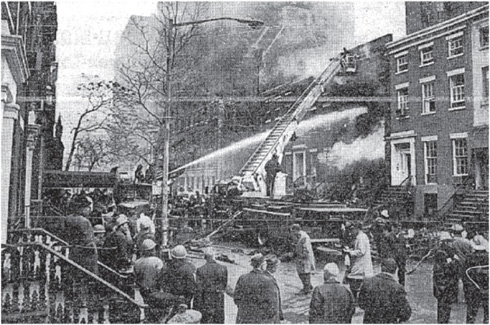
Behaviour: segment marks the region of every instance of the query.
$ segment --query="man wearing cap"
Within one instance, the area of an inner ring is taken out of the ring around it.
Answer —
[[[133,245],[132,242],[128,241],[129,226],[128,224],[129,220],[123,213],[117,217],[115,226],[115,230],[108,236],[103,247],[107,249],[107,258],[105,261],[108,266],[118,271],[125,270],[131,266]]]
[[[266,269],[266,262],[265,257],[261,254],[257,254],[252,257],[251,262],[253,269],[250,273],[245,274],[240,277],[237,282],[234,295],[234,301],[238,308],[236,323],[239,324],[249,323],[253,324],[268,323],[278,323],[279,304],[277,288],[271,278],[264,273]]]
[[[100,224],[98,224],[93,227],[94,231],[94,241],[97,247],[103,247],[104,245],[106,231],[104,225]]]
[[[449,323],[452,305],[457,302],[458,290],[458,265],[456,260],[454,260],[454,250],[450,244],[452,239],[448,233],[441,233],[440,240],[440,244],[437,248],[434,254],[434,263],[432,275],[433,290],[433,294],[437,301],[437,323]]]
[[[294,254],[295,258],[295,262],[298,275],[303,285],[303,289],[301,290],[300,294],[310,294],[313,288],[311,284],[311,272],[315,271],[315,259],[310,237],[306,232],[302,230],[299,224],[293,224],[291,229],[293,233],[296,237],[297,241]]]
[[[183,297],[184,302],[190,309],[192,306],[192,301],[196,292],[196,267],[191,262],[186,259],[187,255],[187,249],[182,245],[178,245],[171,249],[170,254],[171,260],[169,261],[167,270],[161,280],[160,284],[164,291],[174,295]]]
[[[396,262],[391,258],[381,260],[381,273],[377,274],[376,276],[364,279],[359,294],[359,307],[364,310],[364,316],[363,323],[368,324],[395,324],[409,320],[411,315],[411,308],[406,297],[406,293],[402,285],[396,282],[394,277],[397,267]]]
[[[453,236],[452,245],[455,251],[455,256],[453,257],[457,260],[459,267],[459,279],[462,279],[463,287],[464,297],[466,301],[468,299],[466,289],[468,281],[465,275],[465,270],[466,260],[468,256],[472,253],[472,248],[471,241],[468,239],[463,237],[462,234],[464,230],[463,226],[459,224],[454,224],[451,228],[451,232]]]
[[[353,315],[355,311],[354,298],[350,290],[338,282],[339,268],[335,263],[327,263],[324,268],[324,284],[316,287],[313,291],[312,298],[310,304],[309,319],[309,323],[327,324],[328,323],[350,323]]]
[[[98,267],[97,263],[98,257],[96,245],[94,241],[94,232],[91,222],[86,218],[91,214],[90,201],[86,200],[86,196],[79,195],[74,198],[71,204],[72,213],[65,221],[65,237],[73,246],[70,253],[70,258],[76,263],[94,273],[98,274]]]
[[[282,302],[280,288],[278,283],[276,279],[273,275],[277,270],[280,263],[280,261],[277,257],[276,255],[269,255],[267,256],[266,257],[266,269],[265,274],[271,278],[277,289],[277,298],[279,302],[279,308],[276,322],[279,322],[284,319],[282,307]]]
[[[206,264],[198,268],[196,272],[197,291],[194,301],[194,309],[200,311],[202,315],[201,323],[210,324],[224,324],[225,320],[224,307],[224,294],[228,281],[228,272],[226,266],[219,264],[215,259],[215,254],[212,248],[205,249]]]
[[[370,247],[369,239],[365,233],[361,229],[363,225],[359,222],[353,222],[347,230],[355,238],[353,248],[346,247],[343,251],[349,255],[351,263],[350,272],[346,277],[350,287],[350,289],[356,299],[362,282],[364,278],[371,277],[373,274],[373,270]]]
[[[466,287],[467,310],[466,323],[475,323],[476,316],[481,305],[483,311],[483,323],[488,325],[489,319],[489,277],[488,268],[489,262],[488,247],[488,243],[482,236],[478,235],[473,238],[472,246],[473,252],[467,258],[465,267]]]
[[[281,171],[280,165],[278,161],[278,157],[277,154],[273,154],[272,158],[267,162],[264,168],[266,172],[266,178],[267,196],[270,196],[274,194],[274,184],[276,176],[279,171]]]

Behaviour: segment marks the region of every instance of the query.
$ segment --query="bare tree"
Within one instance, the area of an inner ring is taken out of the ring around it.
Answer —
[[[106,121],[106,112],[102,112],[111,105],[113,98],[113,87],[112,82],[106,82],[100,79],[96,75],[93,79],[83,76],[88,80],[85,82],[80,84],[77,88],[79,90],[82,97],[87,99],[87,106],[83,112],[79,116],[76,126],[71,131],[73,134],[68,158],[64,169],[68,171],[71,165],[78,142],[79,137],[85,133],[88,133],[103,129],[104,124]]]
[[[107,147],[107,140],[99,137],[95,137],[92,135],[85,136],[77,142],[77,147],[76,152],[74,156],[75,161],[81,166],[87,167],[88,171],[92,171],[95,167],[99,167],[110,162],[110,158],[112,154]]]

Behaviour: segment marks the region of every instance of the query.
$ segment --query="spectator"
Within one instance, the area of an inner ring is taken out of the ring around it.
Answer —
[[[365,233],[361,229],[362,226],[360,222],[351,223],[347,229],[348,232],[355,238],[353,248],[346,247],[343,251],[349,255],[351,265],[350,272],[346,277],[348,284],[349,282],[350,289],[356,300],[361,285],[364,278],[371,277],[373,274],[373,268],[372,264],[369,239]]]
[[[94,241],[97,247],[100,248],[104,246],[105,238],[106,231],[104,226],[100,224],[93,226],[94,232],[94,237],[95,235]]]
[[[451,247],[445,242],[441,241],[441,247],[435,252],[433,272],[433,292],[434,296],[437,300],[437,323],[449,323],[451,309],[451,305],[457,301],[458,287],[458,269],[459,267],[457,263],[452,257],[455,253],[451,251]]]
[[[403,287],[395,281],[394,275],[397,268],[396,263],[392,258],[382,259],[381,266],[381,273],[377,274],[376,276],[364,279],[359,294],[359,307],[365,311],[364,316],[363,323],[372,324],[393,324],[403,322],[409,320],[411,313],[411,309],[406,297],[406,293]]]
[[[299,224],[294,224],[292,227],[292,231],[296,236],[297,241],[294,254],[295,258],[295,262],[298,275],[303,285],[303,288],[299,294],[310,294],[313,288],[311,284],[311,274],[315,269],[315,259],[309,235],[304,231],[302,231]]]
[[[85,196],[79,195],[74,197],[71,203],[71,209],[73,212],[65,221],[65,237],[73,246],[69,256],[74,262],[83,267],[96,274],[98,273],[98,267],[97,263],[98,257],[96,245],[94,239],[94,233],[91,222],[86,218],[91,214],[90,202]]]
[[[239,324],[250,323],[254,324],[267,323],[272,323],[277,322],[279,311],[279,305],[277,288],[271,278],[264,273],[266,269],[266,262],[263,254],[257,254],[252,257],[251,262],[253,269],[250,273],[240,276],[235,289],[234,297],[234,301],[238,308],[236,323]]]
[[[355,303],[353,295],[350,290],[343,285],[339,283],[338,279],[339,271],[338,266],[334,263],[327,263],[324,268],[324,284],[316,287],[313,291],[312,298],[310,304],[309,319],[309,323],[327,324],[330,323],[350,323],[355,310]]]
[[[460,224],[454,224],[451,228],[452,233],[453,237],[452,245],[454,249],[455,253],[454,259],[456,259],[458,263],[459,269],[458,275],[460,280],[462,280],[463,286],[464,298],[466,302],[467,297],[466,289],[470,281],[466,278],[465,273],[466,258],[472,253],[472,246],[470,240],[462,236],[464,229]]]
[[[196,275],[197,289],[194,305],[195,309],[201,312],[202,316],[201,323],[206,324],[224,324],[225,320],[224,307],[224,293],[227,287],[228,279],[228,272],[226,266],[219,264],[215,259],[215,252],[209,247],[205,252],[206,264],[197,269]]]
[[[475,319],[480,305],[483,309],[483,324],[488,324],[489,320],[489,284],[488,267],[489,263],[488,248],[488,242],[481,236],[479,235],[474,237],[472,245],[474,252],[467,257],[465,269],[465,275],[468,281],[466,290],[467,292],[467,310],[466,323],[475,323]]]
[[[284,320],[284,318],[282,308],[282,302],[280,288],[276,278],[272,275],[276,272],[280,262],[276,255],[271,255],[266,257],[266,264],[267,262],[265,274],[271,278],[277,289],[277,298],[279,302],[279,312],[277,316],[276,323],[280,322],[280,321]]]

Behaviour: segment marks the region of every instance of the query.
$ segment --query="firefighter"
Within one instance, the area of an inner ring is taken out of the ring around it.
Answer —
[[[129,242],[127,234],[129,233],[129,220],[124,214],[120,214],[116,220],[115,229],[108,237],[105,243],[104,247],[108,249],[112,249],[107,255],[107,260],[105,261],[108,266],[118,271],[126,271],[131,265],[133,246],[132,248],[133,242]]]

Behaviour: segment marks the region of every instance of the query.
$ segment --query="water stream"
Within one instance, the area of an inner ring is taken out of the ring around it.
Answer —
[[[250,152],[251,155],[255,149],[267,136],[270,133],[271,129],[268,130],[241,140],[221,149],[215,151],[207,155],[186,164],[170,172],[176,172],[189,167],[202,163],[207,163],[219,160],[226,164],[233,163],[235,159],[230,159],[235,155],[243,155],[244,152]],[[299,123],[296,133],[298,136],[302,136],[306,134],[310,131],[319,128],[328,128],[333,124],[347,119],[350,122],[354,121],[356,117],[367,112],[367,107],[359,107],[350,109],[338,111],[320,115],[316,115]],[[242,166],[237,167],[241,168]]]

